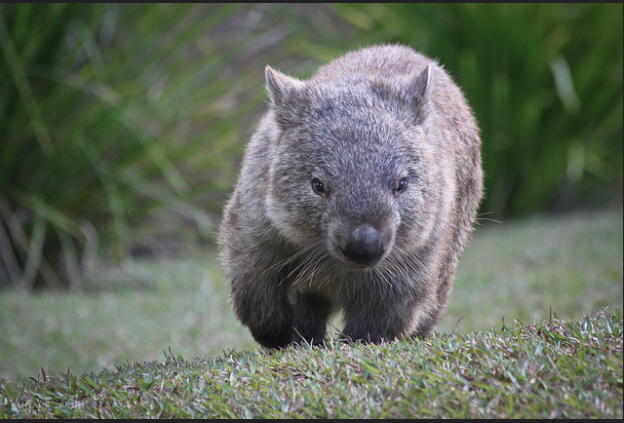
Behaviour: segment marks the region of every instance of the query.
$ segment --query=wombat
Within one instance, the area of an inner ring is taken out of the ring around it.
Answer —
[[[354,51],[323,66],[308,80],[300,81],[268,67],[264,70],[271,104],[246,150],[238,183],[226,206],[220,230],[221,259],[231,286],[231,299],[237,317],[263,347],[280,348],[293,343],[323,344],[329,315],[342,310],[345,324],[342,335],[346,339],[377,343],[407,336],[428,336],[436,327],[449,299],[458,260],[472,230],[483,189],[479,133],[476,121],[460,89],[438,63],[402,45],[380,45]]]

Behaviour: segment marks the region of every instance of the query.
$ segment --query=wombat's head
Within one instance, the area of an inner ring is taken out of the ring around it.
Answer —
[[[383,75],[373,77],[360,75],[327,79],[296,80],[266,67],[267,87],[271,97],[271,111],[268,117],[275,122],[267,195],[268,214],[277,229],[292,243],[330,260],[334,259],[350,268],[371,268],[394,254],[407,253],[423,245],[433,229],[441,196],[435,155],[428,139],[428,126],[434,118],[430,103],[433,71],[430,65],[417,76],[400,80]]]

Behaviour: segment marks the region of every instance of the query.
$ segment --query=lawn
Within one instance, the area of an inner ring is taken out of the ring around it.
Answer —
[[[622,309],[616,309],[614,313],[602,311],[575,321],[560,320],[555,317],[525,325],[514,325],[472,334],[435,334],[425,340],[409,339],[376,345],[350,344],[333,341],[325,348],[314,347],[288,348],[280,351],[228,352],[216,357],[187,359],[168,353],[163,361],[130,363],[100,372],[75,376],[69,372],[51,377],[43,371],[35,378],[21,378],[15,383],[0,380],[0,417],[115,418],[417,418],[587,418],[622,417]]]
[[[114,369],[116,365],[163,361],[163,351],[171,351],[188,359],[219,356],[225,351],[252,351],[257,347],[246,330],[236,322],[228,302],[229,289],[218,266],[214,251],[208,250],[184,257],[162,260],[130,260],[121,266],[111,267],[103,263],[92,273],[83,293],[70,295],[46,294],[26,296],[18,292],[0,291],[0,377],[14,381],[20,376],[36,378],[42,368],[47,375],[74,374]],[[551,309],[561,319],[578,320],[602,307],[622,308],[623,215],[621,209],[577,212],[571,215],[534,217],[526,220],[495,223],[486,221],[478,228],[461,261],[453,295],[446,315],[437,330],[441,334],[460,333],[482,332],[518,321],[528,323],[534,319],[549,320]]]

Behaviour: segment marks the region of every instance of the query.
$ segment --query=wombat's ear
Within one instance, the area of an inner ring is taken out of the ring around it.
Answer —
[[[266,86],[271,98],[271,101],[274,106],[281,106],[298,91],[300,91],[305,85],[305,83],[301,81],[283,74],[274,70],[269,65],[265,69]]]
[[[429,102],[430,96],[433,89],[433,69],[431,63],[409,84],[409,92],[412,93],[412,104],[416,112],[417,120],[416,124],[421,124],[426,118],[428,116],[430,107]]]

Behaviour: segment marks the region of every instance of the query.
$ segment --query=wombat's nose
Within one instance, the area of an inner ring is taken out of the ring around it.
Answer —
[[[354,262],[359,265],[372,266],[376,264],[382,257],[384,250],[383,244],[379,232],[369,224],[364,224],[357,227],[350,235],[345,248],[343,252],[346,258]]]

